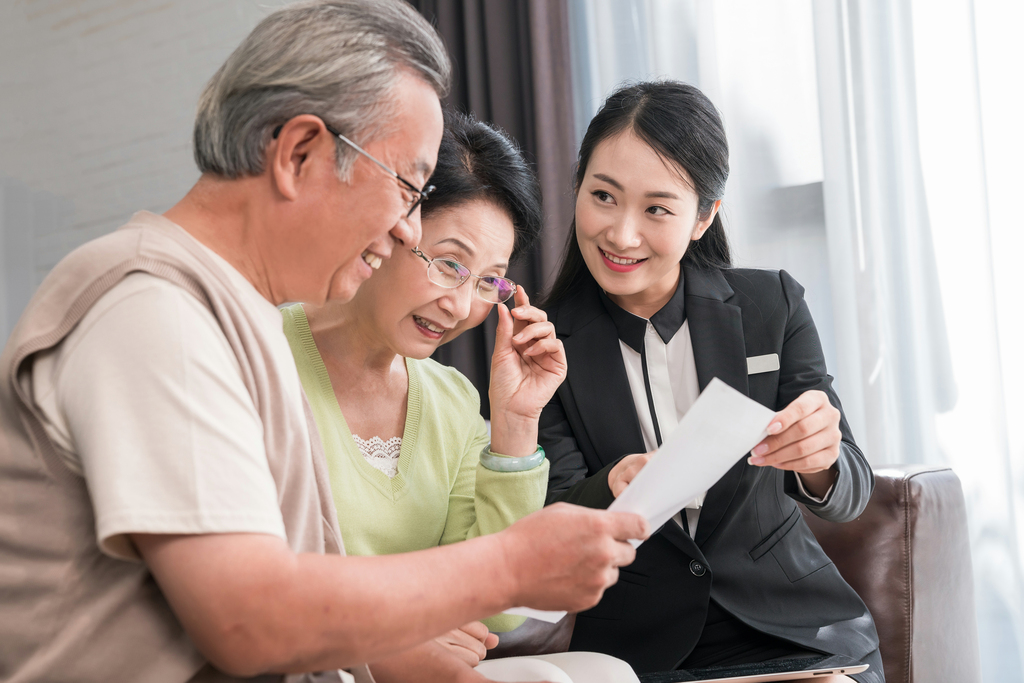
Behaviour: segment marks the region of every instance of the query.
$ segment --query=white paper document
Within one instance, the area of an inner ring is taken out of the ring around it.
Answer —
[[[711,487],[730,469],[767,435],[767,428],[775,415],[773,411],[745,396],[715,377],[699,396],[672,433],[633,480],[608,509],[613,511],[637,513],[647,519],[653,532],[661,527],[692,500]],[[561,619],[566,612],[547,612],[525,608],[515,608],[505,613],[541,619],[553,623]],[[642,541],[632,540],[633,547],[639,547]]]
[[[720,478],[767,435],[767,429],[775,413],[715,378],[708,385],[684,416],[672,433],[630,484],[610,506],[608,510],[637,513],[647,519],[652,531],[659,529],[692,500],[715,484]],[[631,541],[637,548],[642,541]]]

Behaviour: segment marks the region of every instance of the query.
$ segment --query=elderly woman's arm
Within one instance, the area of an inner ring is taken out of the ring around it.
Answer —
[[[474,414],[464,417],[477,423],[475,436],[469,439],[462,452],[457,476],[449,494],[449,514],[441,545],[500,531],[518,519],[543,507],[549,467],[538,451],[538,424],[543,408],[565,378],[566,364],[564,349],[545,313],[532,305],[521,287],[515,294],[516,307],[510,311],[502,304],[498,305],[499,318],[492,361],[489,393],[491,401],[492,423],[489,439],[475,399],[476,391],[465,381],[465,400],[459,404],[472,407]]]
[[[444,545],[499,532],[525,516],[542,508],[546,493],[548,474],[548,464],[546,459],[531,469],[507,472],[491,470],[480,464],[480,453],[488,446],[489,438],[483,420],[476,415],[479,425],[475,438],[470,440],[461,456],[457,478],[449,496],[449,511],[440,545]]]

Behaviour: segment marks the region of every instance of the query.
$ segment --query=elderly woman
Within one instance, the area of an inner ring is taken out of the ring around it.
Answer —
[[[436,186],[423,206],[423,237],[416,247],[397,251],[349,302],[334,302],[321,306],[295,305],[285,310],[285,328],[326,454],[339,525],[350,555],[392,554],[450,544],[499,531],[544,505],[549,467],[537,442],[539,414],[566,375],[565,354],[543,312],[531,306],[525,291],[505,276],[510,261],[528,251],[542,224],[538,182],[513,144],[494,128],[460,114],[448,114],[432,185]],[[377,680],[482,680],[472,669],[496,640],[480,622],[465,625],[414,653],[370,665]],[[489,391],[492,409],[490,436],[481,416],[478,392],[463,375],[428,358],[438,347],[483,322],[496,305],[498,320]],[[489,620],[492,630],[510,630],[523,619],[502,615]],[[594,655],[606,667],[629,667],[610,658]],[[528,680],[565,676],[542,669]],[[484,666],[499,672],[521,663]]]
[[[443,130],[439,99],[448,86],[449,63],[440,39],[425,20],[402,0],[333,0],[289,5],[264,19],[215,74],[199,102],[193,141],[202,177],[181,201],[162,216],[141,211],[123,228],[82,247],[53,268],[7,341],[0,370],[0,672],[11,682],[42,680],[201,682],[265,674],[261,680],[283,680],[284,674],[352,667],[406,649],[460,625],[519,604],[551,609],[594,602],[632,553],[614,540],[645,531],[634,519],[582,515],[570,509],[534,515],[493,536],[398,557],[342,558],[336,524],[323,524],[330,498],[306,424],[299,381],[276,306],[284,302],[348,299],[382,259],[419,240],[418,191],[432,171]],[[327,127],[359,143],[391,173],[359,154]]]

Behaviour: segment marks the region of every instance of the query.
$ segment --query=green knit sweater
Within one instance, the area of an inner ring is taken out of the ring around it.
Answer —
[[[409,378],[407,415],[398,463],[398,472],[392,479],[366,462],[354,440],[338,404],[328,374],[312,336],[301,304],[282,309],[285,330],[326,454],[332,491],[347,555],[378,555],[408,552],[448,544],[499,531],[544,505],[548,476],[548,462],[526,472],[495,472],[479,465],[479,455],[490,439],[479,409],[479,395],[468,379],[456,370],[430,360],[405,359]],[[486,620],[492,631],[508,631],[522,623],[524,618],[501,615]],[[365,440],[378,435],[358,434]]]

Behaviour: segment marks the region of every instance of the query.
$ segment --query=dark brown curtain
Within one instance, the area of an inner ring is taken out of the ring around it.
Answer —
[[[410,0],[411,4],[436,26],[446,43],[454,65],[453,88],[445,104],[497,125],[518,141],[527,159],[534,164],[542,187],[546,228],[532,253],[510,268],[509,277],[524,287],[533,300],[552,282],[572,215],[571,169],[575,156],[568,15],[567,0]],[[440,348],[434,355],[435,360],[457,368],[467,376],[480,391],[483,415],[490,416],[487,392],[491,352],[493,348],[496,317],[494,311],[484,324]]]

